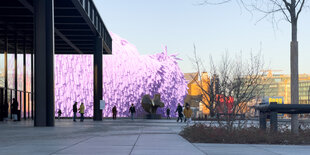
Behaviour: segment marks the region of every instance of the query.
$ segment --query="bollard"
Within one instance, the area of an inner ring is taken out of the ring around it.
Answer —
[[[265,112],[261,111],[259,111],[259,126],[261,130],[266,131],[266,118],[267,120],[266,116],[267,116]]]

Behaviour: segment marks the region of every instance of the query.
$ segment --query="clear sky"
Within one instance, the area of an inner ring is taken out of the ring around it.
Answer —
[[[104,22],[109,30],[119,35],[135,45],[141,54],[154,54],[162,51],[162,47],[167,45],[170,54],[179,53],[179,57],[184,60],[178,63],[183,72],[194,72],[195,70],[189,58],[193,56],[193,44],[195,44],[199,56],[208,63],[210,54],[215,61],[219,61],[226,50],[233,56],[241,51],[245,56],[252,51],[254,53],[259,51],[261,46],[266,68],[284,71],[278,73],[290,73],[290,67],[289,63],[290,57],[289,51],[291,35],[290,26],[288,22],[284,21],[279,22],[278,27],[275,29],[268,18],[257,23],[257,20],[263,16],[257,13],[251,14],[240,8],[238,4],[233,3],[217,6],[206,5],[202,6],[197,5],[201,0],[94,0]],[[299,73],[310,73],[310,8],[305,8],[300,17],[298,25],[299,55]],[[3,56],[0,56],[1,63],[3,60]],[[3,70],[3,65],[1,64],[0,70]]]
[[[238,4],[233,3],[217,6],[200,6],[196,4],[201,0],[94,0],[104,22],[109,30],[119,35],[135,45],[141,54],[153,54],[162,51],[162,47],[167,45],[169,54],[179,53],[179,57],[183,59],[179,64],[183,72],[191,72],[195,71],[189,57],[193,57],[193,44],[195,44],[199,56],[206,60],[207,65],[210,54],[215,61],[219,61],[222,55],[227,51],[232,56],[242,51],[243,55],[248,55],[252,50],[255,54],[262,46],[262,52],[266,66],[275,70],[284,70],[278,73],[289,73],[289,64],[290,56],[289,52],[290,44],[290,26],[288,22],[284,21],[279,22],[278,27],[274,28],[269,19],[256,23],[263,16],[257,13],[251,14],[240,8]],[[298,25],[299,55],[299,73],[310,73],[310,9],[306,8],[301,14]]]

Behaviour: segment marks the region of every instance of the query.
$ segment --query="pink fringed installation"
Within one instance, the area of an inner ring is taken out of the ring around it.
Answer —
[[[164,116],[167,106],[171,109],[172,116],[176,116],[174,112],[178,103],[183,104],[187,91],[187,83],[178,65],[177,60],[181,60],[175,55],[168,55],[166,47],[162,53],[151,55],[140,55],[135,46],[131,44],[126,40],[115,34],[111,33],[113,40],[113,55],[103,55],[103,98],[107,104],[103,112],[103,117],[112,117],[112,107],[116,105],[118,112],[118,117],[125,117],[129,115],[129,107],[133,103],[136,107],[138,117],[145,114],[140,102],[143,95],[148,94],[152,97],[157,93],[161,94],[161,99],[165,104],[165,108],[159,108],[157,112]],[[85,116],[89,117],[93,116],[93,55],[56,55],[55,60],[55,114],[60,108],[65,116],[72,116],[72,106],[75,100],[78,102],[78,107],[82,101],[85,106]]]

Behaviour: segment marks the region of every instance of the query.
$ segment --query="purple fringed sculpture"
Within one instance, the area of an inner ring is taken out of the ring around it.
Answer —
[[[113,43],[113,55],[103,55],[103,98],[107,104],[103,112],[104,117],[112,117],[112,109],[114,105],[117,107],[118,117],[125,117],[129,116],[129,108],[132,103],[136,106],[137,115],[142,117],[145,113],[141,105],[141,100],[144,95],[148,94],[153,98],[155,94],[161,94],[161,101],[165,104],[165,108],[159,108],[157,113],[165,117],[165,111],[168,106],[173,112],[179,102],[182,105],[187,92],[187,83],[177,63],[178,58],[174,55],[167,55],[167,49],[160,53],[153,55],[140,55],[135,46],[131,44],[127,41],[112,33]],[[64,117],[73,117],[72,108],[74,101],[78,101],[78,107],[82,101],[85,106],[85,117],[93,117],[93,55],[55,55],[55,113],[61,108]],[[175,116],[174,112],[171,116]]]

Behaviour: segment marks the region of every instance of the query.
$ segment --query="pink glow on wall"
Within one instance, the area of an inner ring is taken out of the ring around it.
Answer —
[[[15,84],[15,73],[14,58],[14,54],[9,54],[7,55],[8,59],[8,88],[14,89],[15,87],[14,82]]]
[[[103,55],[103,98],[106,102],[106,106],[103,112],[103,117],[108,117],[112,116],[111,110],[114,105],[117,107],[119,117],[124,117],[129,115],[128,109],[131,104],[135,105],[137,109],[137,115],[141,116],[145,113],[140,103],[141,99],[144,94],[149,94],[153,97],[157,93],[161,94],[161,99],[165,104],[165,108],[159,108],[158,113],[164,115],[167,107],[171,109],[173,117],[178,102],[183,104],[187,89],[187,84],[183,74],[177,64],[178,59],[176,55],[168,55],[166,47],[162,53],[151,55],[140,55],[136,47],[124,39],[115,34],[111,34],[113,41],[113,55]],[[78,102],[78,107],[82,101],[85,106],[85,116],[92,117],[93,115],[93,55],[56,55],[55,60],[55,110],[61,109],[64,116],[72,116],[72,106],[75,100]]]

